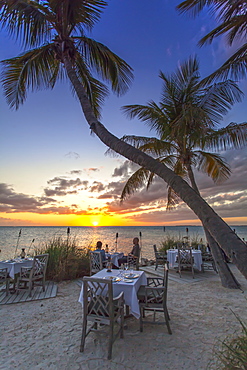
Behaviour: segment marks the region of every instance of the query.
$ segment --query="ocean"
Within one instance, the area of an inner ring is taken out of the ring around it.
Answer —
[[[72,240],[75,240],[78,247],[94,247],[97,241],[101,240],[104,248],[107,243],[110,251],[116,250],[127,253],[131,250],[133,237],[139,237],[142,250],[142,257],[149,258],[154,258],[153,251],[153,245],[156,244],[158,248],[167,236],[176,237],[180,239],[187,235],[191,241],[196,239],[198,242],[202,238],[205,243],[205,235],[202,226],[156,226],[110,227],[70,227],[68,235],[68,227],[32,227],[0,226],[0,247],[1,251],[0,256],[1,260],[14,257],[16,251],[16,255],[20,255],[21,249],[25,248],[26,252],[31,254],[35,248],[41,247],[55,237],[60,237],[65,239],[69,236]],[[241,239],[247,240],[247,226],[231,226]]]

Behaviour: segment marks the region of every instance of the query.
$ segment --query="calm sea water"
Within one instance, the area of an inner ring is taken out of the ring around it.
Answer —
[[[164,227],[160,226],[124,227],[70,227],[70,232],[69,237],[76,240],[77,247],[83,247],[94,246],[98,240],[102,241],[103,245],[108,244],[110,250],[115,250],[127,253],[131,250],[133,237],[139,237],[142,248],[142,256],[148,258],[154,258],[153,253],[153,243],[159,247],[164,239],[169,236],[173,236],[181,238],[188,235],[191,241],[197,239],[198,243],[201,237],[205,241],[204,229],[200,226],[188,226],[188,234],[185,226],[168,226]],[[25,248],[27,252],[31,253],[35,247],[40,247],[55,237],[67,238],[67,227],[0,227],[0,248],[1,250],[0,259],[13,258],[17,249],[17,255],[21,254],[21,248]],[[247,226],[234,226],[232,227],[241,239],[247,240]]]

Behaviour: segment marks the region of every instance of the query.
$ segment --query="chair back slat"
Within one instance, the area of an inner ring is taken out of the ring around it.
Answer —
[[[102,255],[100,251],[90,251],[90,275],[91,275],[100,271],[104,268],[103,267]]]
[[[88,277],[84,277],[83,279],[84,289],[83,287],[84,310],[84,314],[88,315],[92,315],[99,316],[103,318],[109,318],[111,314],[111,306],[113,298],[112,281],[105,279],[97,279]]]
[[[8,276],[8,269],[6,268],[0,268],[0,282],[2,282],[6,280]]]
[[[134,257],[129,255],[127,257],[127,264],[129,268],[136,268],[134,269],[139,270],[139,259],[138,257]]]
[[[187,249],[182,248],[178,248],[178,253],[176,261],[178,263],[178,267],[180,276],[181,278],[181,270],[184,268],[190,268],[194,279],[194,258],[192,254],[192,249],[187,247]]]

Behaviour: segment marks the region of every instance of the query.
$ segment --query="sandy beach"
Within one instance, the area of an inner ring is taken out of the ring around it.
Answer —
[[[111,361],[107,361],[107,335],[91,333],[86,340],[85,353],[79,353],[82,322],[82,308],[78,300],[80,291],[80,287],[76,281],[66,282],[58,284],[58,293],[56,297],[40,301],[14,304],[1,306],[1,346],[0,369],[8,370],[17,369],[43,369],[75,370],[84,369],[165,369],[172,370],[183,369],[194,370],[215,369],[215,365],[213,352],[220,340],[224,339],[228,334],[240,333],[241,328],[232,311],[239,316],[242,320],[247,321],[247,281],[238,271],[235,266],[230,266],[242,286],[242,290],[229,290],[222,287],[219,278],[216,274],[211,274],[210,278],[198,282],[185,283],[169,280],[168,304],[173,334],[169,335],[165,326],[161,325],[145,325],[143,333],[139,332],[139,321],[134,318],[125,319],[127,327],[124,332],[124,339],[117,339],[113,346],[113,357]]]

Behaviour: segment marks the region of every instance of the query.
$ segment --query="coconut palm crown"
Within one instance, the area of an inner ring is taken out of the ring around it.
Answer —
[[[77,75],[87,94],[89,100],[93,107],[95,116],[99,117],[100,106],[108,90],[107,86],[94,77],[95,74],[110,84],[113,91],[119,95],[124,93],[128,88],[132,79],[132,70],[129,65],[104,45],[88,37],[87,34],[99,19],[102,11],[107,5],[106,1],[98,0],[58,0],[38,1],[16,0],[14,1],[0,1],[0,23],[11,35],[15,35],[17,39],[21,39],[26,51],[19,56],[2,61],[3,69],[2,80],[8,104],[16,109],[25,101],[28,89],[32,90],[44,88],[53,88],[58,80],[65,77],[64,62],[65,58],[69,58]]]
[[[247,76],[247,0],[236,0],[232,1],[228,0],[185,0],[176,7],[181,13],[188,12],[194,16],[195,16],[205,8],[203,7],[208,7],[211,12],[219,22],[219,25],[202,38],[199,42],[200,47],[201,46],[207,43],[211,43],[216,37],[226,34],[226,43],[230,46],[236,41],[240,42],[241,46],[239,46],[235,52],[227,59],[225,63],[208,77],[206,81],[212,81],[219,78],[231,78],[238,80]]]
[[[215,152],[221,149],[238,148],[246,144],[247,134],[247,123],[239,124],[232,123],[224,128],[216,129],[223,116],[235,101],[240,101],[241,93],[237,86],[231,81],[226,81],[205,87],[201,84],[199,69],[199,63],[196,57],[191,57],[180,66],[175,73],[168,76],[161,72],[159,76],[163,83],[161,100],[158,104],[152,101],[145,105],[129,105],[122,108],[123,112],[130,118],[136,117],[143,121],[156,131],[158,137],[123,136],[123,140],[129,142],[168,166],[177,174],[189,181],[194,189],[199,192],[196,184],[192,167],[207,174],[216,182],[222,181],[230,177],[230,169],[222,157]],[[122,200],[139,188],[146,182],[148,188],[153,180],[154,174],[142,167],[131,176],[125,185],[121,196]],[[174,205],[179,199],[169,186],[168,191],[168,208]]]

